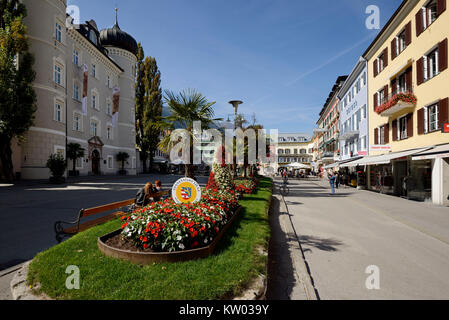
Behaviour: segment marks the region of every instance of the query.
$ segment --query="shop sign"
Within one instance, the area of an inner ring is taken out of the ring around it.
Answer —
[[[371,145],[370,147],[370,151],[391,151],[392,149],[393,148],[389,145]]]
[[[444,125],[443,123],[442,132],[443,133],[449,133],[449,123],[445,123]]]

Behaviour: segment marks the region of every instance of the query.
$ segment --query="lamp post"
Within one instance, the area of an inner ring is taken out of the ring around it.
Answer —
[[[239,105],[243,104],[243,102],[239,100],[234,100],[229,102],[233,107],[234,109],[234,116],[235,114],[234,123],[234,130],[238,129],[237,128],[237,118]],[[237,164],[235,163],[233,165],[234,177],[238,176],[237,175]],[[235,162],[235,160],[233,161]]]
[[[236,123],[238,112],[239,105],[243,104],[243,102],[238,100],[232,100],[234,101],[230,101],[229,104],[233,105],[235,118],[234,123],[234,128],[236,131],[237,127],[237,123]]]

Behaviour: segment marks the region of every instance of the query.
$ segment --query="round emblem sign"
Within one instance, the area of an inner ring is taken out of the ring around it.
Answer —
[[[188,178],[182,178],[176,182],[173,186],[172,191],[172,197],[176,203],[195,203],[201,199],[201,188],[199,184],[195,180]]]

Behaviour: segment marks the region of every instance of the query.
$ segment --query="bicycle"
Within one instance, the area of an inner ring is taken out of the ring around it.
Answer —
[[[284,181],[281,187],[280,188],[280,192],[282,196],[286,196],[288,195],[290,191],[288,186],[288,182]]]

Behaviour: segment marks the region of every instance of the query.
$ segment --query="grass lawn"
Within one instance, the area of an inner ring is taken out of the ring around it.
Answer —
[[[261,247],[268,248],[270,232],[267,209],[271,193],[272,180],[262,178],[256,194],[246,196],[240,203],[244,209],[223,238],[212,256],[200,260],[171,264],[167,263],[155,264],[143,267],[104,256],[97,248],[97,238],[120,228],[121,222],[117,220],[98,226],[77,235],[65,242],[37,255],[31,264],[28,279],[30,285],[41,283],[40,291],[55,299],[110,300],[177,300],[181,299],[204,300],[230,298],[241,293],[247,285],[259,274],[266,274],[266,266],[267,258],[259,253],[257,248]],[[69,265],[79,266],[80,272],[80,290],[68,290],[65,285],[66,279],[69,275],[64,272]]]

